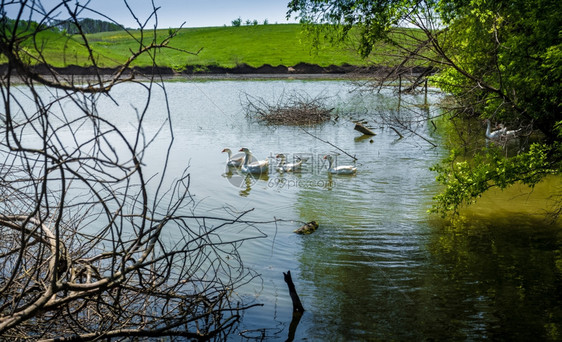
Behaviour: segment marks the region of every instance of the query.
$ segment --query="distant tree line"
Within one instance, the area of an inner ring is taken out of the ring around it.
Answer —
[[[113,31],[120,31],[126,28],[122,25],[110,22],[88,18],[84,18],[79,20],[79,24],[81,28],[84,33],[93,33]],[[75,34],[79,33],[76,23],[68,21],[60,21],[54,25],[61,30],[65,31],[69,34]]]
[[[85,34],[94,33],[125,30],[125,26],[110,22],[88,18],[84,18],[77,21]],[[79,33],[78,27],[75,22],[66,20],[61,20],[54,22],[50,28],[51,29],[59,30],[71,34],[75,34]],[[42,30],[49,29],[49,26],[44,24],[39,25],[36,21],[19,20],[18,27],[24,30],[35,30],[37,29]],[[12,30],[16,22],[16,21],[3,16],[0,20],[0,25],[8,30]]]
[[[244,22],[243,21],[241,17],[239,17],[231,21],[232,26],[234,27],[238,27],[245,23],[245,25],[250,26],[255,26],[259,25],[259,23],[257,19],[252,20],[248,19]],[[264,25],[268,25],[269,23],[268,19],[264,19],[263,24]]]

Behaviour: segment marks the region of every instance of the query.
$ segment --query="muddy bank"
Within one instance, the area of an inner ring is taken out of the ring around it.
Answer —
[[[153,75],[172,76],[205,76],[214,77],[222,76],[226,77],[230,76],[267,77],[290,77],[292,76],[297,77],[307,75],[322,77],[355,76],[374,77],[387,75],[391,71],[391,67],[381,66],[355,66],[347,64],[341,65],[332,65],[325,67],[317,65],[305,63],[300,63],[296,65],[287,67],[283,65],[275,66],[267,64],[257,67],[253,67],[245,64],[241,64],[231,68],[209,65],[198,65],[188,66],[182,70],[177,70],[167,67],[134,67],[126,70],[124,75],[148,76]],[[32,66],[32,72],[42,75],[52,75],[53,73],[58,75],[81,76],[85,77],[95,75],[111,76],[117,74],[118,68],[104,68],[84,67],[72,65],[65,67],[48,67],[44,65]],[[427,72],[427,68],[417,67],[413,68],[404,69],[403,72],[409,75],[418,75]],[[0,74],[5,75],[9,69],[5,64],[0,66]]]

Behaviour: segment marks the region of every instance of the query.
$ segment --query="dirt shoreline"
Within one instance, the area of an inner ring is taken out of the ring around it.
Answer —
[[[393,68],[385,66],[355,66],[347,64],[341,65],[331,65],[326,67],[305,63],[301,63],[288,67],[283,65],[275,66],[267,64],[258,67],[254,67],[244,64],[229,68],[211,65],[198,65],[188,66],[182,70],[177,70],[167,67],[135,67],[125,70],[124,77],[133,75],[137,78],[149,78],[155,75],[168,79],[212,78],[233,78],[237,79],[254,78],[290,78],[299,79],[332,78],[336,79],[345,78],[379,77],[387,75]],[[84,67],[73,65],[65,67],[48,67],[44,65],[36,65],[31,68],[32,72],[45,76],[70,76],[74,78],[87,78],[100,75],[109,78],[117,73],[118,68],[104,68]],[[403,72],[409,76],[414,76],[427,72],[427,68],[419,67],[403,69]],[[6,75],[9,67],[4,63],[0,68],[0,75]]]

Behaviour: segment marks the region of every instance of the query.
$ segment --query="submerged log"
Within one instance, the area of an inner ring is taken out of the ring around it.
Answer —
[[[364,125],[360,123],[356,123],[354,129],[366,135],[368,135],[372,136],[376,135],[375,133],[368,128],[364,126]]]
[[[296,289],[294,283],[293,283],[290,271],[286,273],[283,272],[284,277],[284,281],[287,283],[290,295],[292,300],[293,306],[293,313],[300,313],[302,314],[305,310],[303,307],[299,297],[296,291]]]

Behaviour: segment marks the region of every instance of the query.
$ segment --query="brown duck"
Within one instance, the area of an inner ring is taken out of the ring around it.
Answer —
[[[318,227],[318,223],[314,221],[310,221],[298,229],[294,231],[295,233],[300,234],[310,234],[314,232]]]

